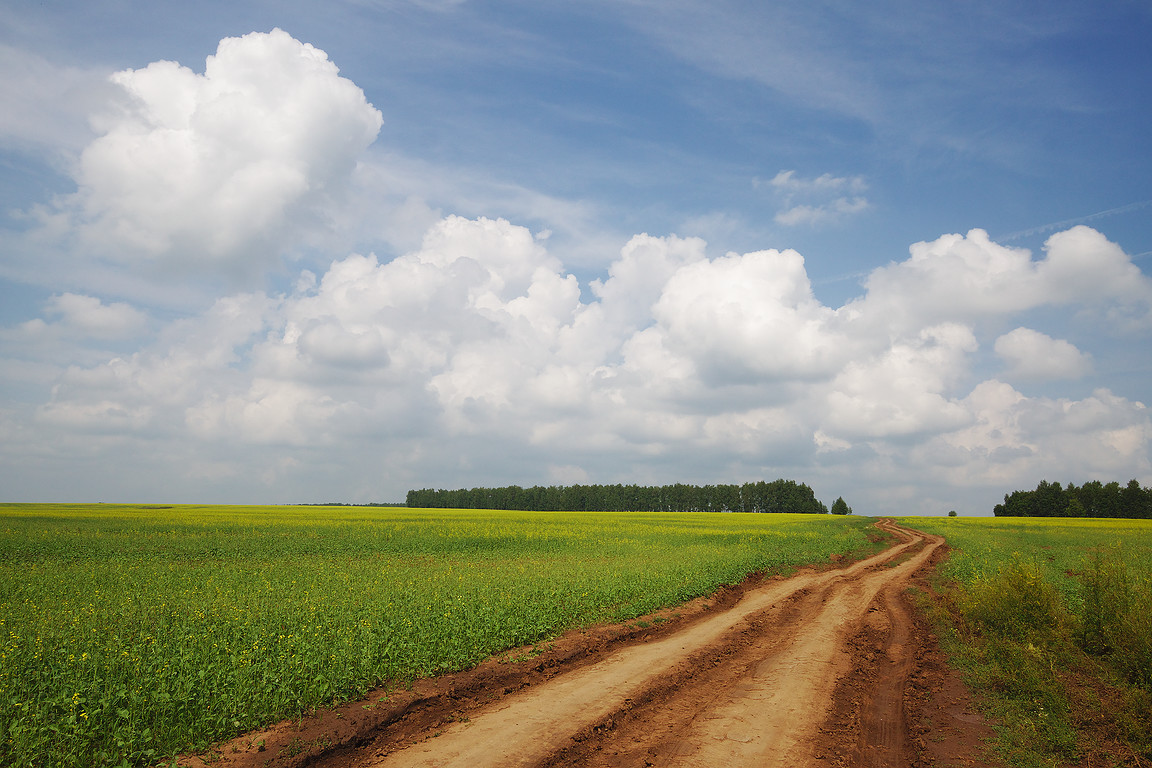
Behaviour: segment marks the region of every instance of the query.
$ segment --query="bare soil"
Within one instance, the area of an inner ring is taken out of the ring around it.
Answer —
[[[468,671],[415,682],[410,689],[386,691],[222,744],[208,754],[181,758],[181,766],[226,765],[233,768],[378,768],[521,766],[618,768],[624,766],[999,766],[986,753],[985,741],[994,734],[973,707],[968,691],[945,664],[931,631],[908,597],[944,552],[943,540],[881,521],[878,526],[899,542],[869,559],[826,569],[806,569],[786,579],[755,577],[708,598],[632,622],[572,632],[542,646],[510,652]]]

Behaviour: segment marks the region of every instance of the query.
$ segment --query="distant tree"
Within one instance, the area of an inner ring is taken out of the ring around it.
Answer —
[[[1056,517],[1062,515],[1067,506],[1063,490],[1059,482],[1052,483],[1042,480],[1033,493],[1035,501],[1034,515],[1044,517]]]
[[[514,486],[449,490],[428,488],[408,491],[405,506],[420,507],[558,511],[649,511],[782,512],[828,514],[828,508],[817,499],[809,486],[789,480],[780,479],[772,482],[700,486],[681,484],[663,486],[613,485],[537,486],[527,488]],[[851,514],[852,510],[845,505],[837,514]]]
[[[957,517],[957,513],[955,510],[951,510],[948,514],[949,517]]]
[[[838,515],[849,515],[852,513],[852,509],[845,502],[842,497],[838,497],[833,503],[831,507],[831,514]]]
[[[1121,505],[1121,487],[1118,481],[1111,481],[1103,486],[1103,491],[1101,495],[1101,507],[1098,516],[1109,518],[1118,518],[1123,517]]]
[[[1068,503],[1062,516],[1071,517],[1087,517],[1087,512],[1084,506],[1077,496],[1071,494]]]
[[[1132,479],[1120,494],[1123,516],[1128,518],[1143,519],[1152,518],[1152,498],[1147,490],[1142,488],[1137,480]]]
[[[1152,518],[1152,489],[1141,487],[1138,481],[1133,478],[1124,488],[1116,481],[1103,484],[1099,481],[1090,481],[1077,488],[1073,483],[1062,489],[1061,484],[1042,481],[1034,491],[1015,491],[1004,497],[1004,503],[995,505],[994,514],[1000,516],[1082,517],[1097,518]]]
[[[728,484],[716,485],[713,490],[713,511],[724,512],[741,511],[741,507],[740,490],[739,486]]]

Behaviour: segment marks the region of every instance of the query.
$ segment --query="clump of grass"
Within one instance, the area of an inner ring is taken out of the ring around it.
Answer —
[[[968,620],[988,634],[1018,641],[1047,644],[1055,642],[1065,634],[1070,622],[1060,594],[1045,578],[1039,567],[1017,554],[1010,562],[991,575],[979,579],[968,586],[960,603],[961,609]]]

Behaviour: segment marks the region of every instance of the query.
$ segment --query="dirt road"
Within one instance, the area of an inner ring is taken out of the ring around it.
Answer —
[[[248,736],[243,749],[221,750],[216,759],[225,763],[322,766],[328,768],[470,768],[527,766],[708,766],[910,766],[948,758],[956,765],[986,765],[977,759],[979,737],[987,735],[954,681],[925,673],[925,629],[915,623],[904,592],[944,541],[885,522],[878,524],[901,541],[875,557],[841,568],[762,581],[683,608],[685,614],[662,630],[644,622],[604,635],[566,637],[535,659],[493,661],[467,674],[425,683],[424,688],[300,722],[298,727],[269,730],[269,741],[294,747],[269,750],[258,733],[262,754],[251,754],[257,739]],[[922,738],[932,729],[932,744]]]

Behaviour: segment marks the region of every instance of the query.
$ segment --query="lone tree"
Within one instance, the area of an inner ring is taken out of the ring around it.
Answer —
[[[832,514],[841,515],[847,515],[852,514],[852,508],[848,506],[842,497],[838,497],[832,505],[830,511]]]

